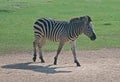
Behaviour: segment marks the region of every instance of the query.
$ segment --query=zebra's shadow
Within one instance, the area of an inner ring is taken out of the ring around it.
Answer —
[[[18,69],[25,70],[29,70],[33,71],[38,72],[49,74],[62,73],[69,73],[73,71],[68,71],[64,70],[66,71],[62,70],[55,70],[60,67],[50,67],[53,65],[44,66],[32,65],[31,66],[32,62],[26,62],[28,63],[23,63],[11,64],[2,66],[2,68],[11,69]]]

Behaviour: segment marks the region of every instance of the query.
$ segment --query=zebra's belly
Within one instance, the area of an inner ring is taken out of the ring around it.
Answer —
[[[46,36],[46,40],[47,39],[51,41],[58,42],[60,41],[60,38],[55,36],[54,37],[49,35],[50,36]]]
[[[54,42],[58,42],[62,41],[66,42],[70,40],[66,38],[63,36],[54,36],[56,35],[52,36],[48,35],[50,36],[46,36],[46,40],[47,39]]]

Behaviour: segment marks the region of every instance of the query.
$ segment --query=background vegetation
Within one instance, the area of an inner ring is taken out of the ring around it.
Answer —
[[[87,15],[91,16],[92,19],[94,24],[94,28],[96,32],[97,36],[97,40],[95,41],[90,41],[89,38],[83,35],[78,38],[77,41],[77,49],[91,49],[110,48],[120,48],[120,8],[119,6],[120,0],[0,0],[0,53],[8,53],[12,51],[21,51],[32,50],[32,43],[34,39],[33,30],[33,24],[36,20],[37,19],[42,17],[53,18],[59,20],[63,20],[67,21],[74,17],[79,16]],[[44,50],[48,51],[55,50],[56,50],[57,46],[58,43],[55,43],[47,41],[46,45],[44,46]],[[70,49],[68,42],[64,47],[65,51],[66,50]]]

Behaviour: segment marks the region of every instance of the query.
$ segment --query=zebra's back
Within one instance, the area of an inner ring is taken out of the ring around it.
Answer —
[[[60,39],[64,39],[65,38],[65,34],[68,32],[65,30],[63,30],[67,28],[68,22],[60,21],[56,21],[52,19],[42,18],[43,19],[38,19],[34,24],[34,32],[36,37],[38,37],[42,38],[43,37],[53,41],[60,41]],[[63,35],[64,33],[64,37]]]

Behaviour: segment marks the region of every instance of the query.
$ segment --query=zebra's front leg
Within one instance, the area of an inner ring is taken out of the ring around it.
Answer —
[[[57,60],[58,56],[60,53],[64,44],[64,42],[60,42],[59,45],[56,56],[54,58],[54,65],[58,64],[57,63]]]
[[[39,51],[39,57],[41,61],[41,63],[44,63],[45,62],[43,58],[42,52],[42,48],[46,41],[43,37],[38,45]]]
[[[70,42],[71,46],[71,48],[73,55],[74,59],[74,63],[75,62],[77,66],[80,66],[80,64],[77,59],[76,55],[75,42],[76,41],[72,41]]]

